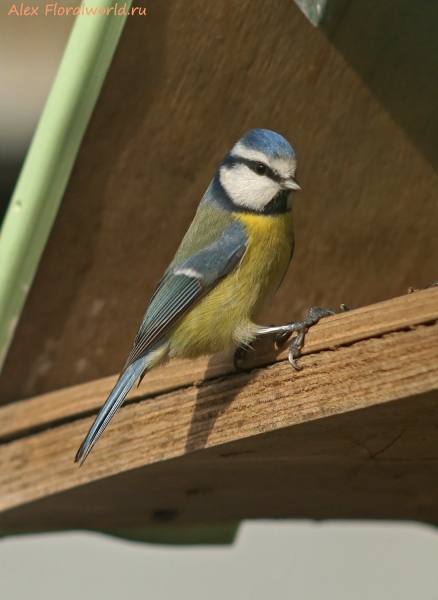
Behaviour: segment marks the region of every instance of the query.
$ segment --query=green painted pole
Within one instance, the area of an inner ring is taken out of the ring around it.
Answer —
[[[57,74],[28,152],[0,232],[0,371],[2,368],[22,311],[63,196],[84,134],[117,45],[132,2],[118,3],[118,15],[114,15],[114,10],[107,10],[108,14],[87,14],[87,8],[100,7],[100,13],[115,6],[115,0],[87,0],[80,8],[80,13],[76,18]]]

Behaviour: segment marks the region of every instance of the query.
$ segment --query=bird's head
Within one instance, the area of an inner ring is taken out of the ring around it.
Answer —
[[[264,129],[252,129],[242,137],[225,157],[220,165],[218,175],[221,186],[233,204],[238,208],[259,213],[268,212],[275,212],[275,207],[284,206],[284,210],[290,210],[291,205],[289,197],[291,191],[301,189],[295,180],[296,164],[296,157],[293,149],[286,139],[277,133]]]

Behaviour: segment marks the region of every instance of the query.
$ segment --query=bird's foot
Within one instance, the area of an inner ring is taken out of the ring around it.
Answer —
[[[272,336],[277,345],[281,345],[287,341],[293,333],[297,333],[295,338],[289,349],[288,359],[291,365],[299,372],[303,368],[296,363],[296,359],[300,357],[301,353],[301,349],[304,343],[305,336],[309,328],[317,324],[321,319],[338,313],[332,309],[312,307],[307,317],[301,321],[291,323],[281,326],[264,327],[259,329],[258,334],[260,336],[268,335]],[[346,305],[341,304],[341,312],[346,312],[350,310]]]
[[[290,332],[284,333],[279,333],[275,340],[279,346],[280,345],[288,340],[292,333],[296,332],[297,334],[289,348],[288,359],[293,368],[298,371],[302,370],[302,367],[295,362],[301,355],[301,350],[304,343],[305,336],[310,327],[317,324],[322,318],[336,314],[336,311],[329,309],[324,309],[317,307],[312,307],[304,320],[289,324],[291,328]]]

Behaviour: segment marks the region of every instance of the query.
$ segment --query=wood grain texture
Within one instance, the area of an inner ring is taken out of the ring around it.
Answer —
[[[32,530],[82,528],[107,530],[111,528],[225,522],[253,518],[369,519],[414,520],[437,523],[437,460],[436,443],[438,396],[434,392],[268,432],[256,437],[239,440],[105,478],[0,513],[0,532],[15,532]]]
[[[77,162],[0,381],[0,401],[4,403],[109,376],[122,368],[148,300],[174,253],[221,158],[247,129],[260,126],[277,130],[292,142],[298,156],[298,177],[302,190],[295,201],[296,251],[289,273],[262,320],[265,324],[299,319],[311,305],[336,306],[343,302],[357,309],[404,293],[409,286],[421,287],[437,279],[438,238],[436,234],[438,174],[425,138],[437,141],[426,106],[437,106],[433,93],[436,69],[427,71],[425,45],[411,40],[417,21],[402,22],[406,37],[397,33],[404,14],[396,8],[396,1],[355,0],[329,36],[311,25],[291,0],[272,0],[268,6],[261,0],[150,0],[146,18],[129,19],[78,157]],[[422,72],[430,87],[417,85],[413,74]],[[405,117],[394,120],[391,111],[402,106]],[[427,39],[437,39],[432,19]],[[415,15],[428,15],[437,9],[414,10]],[[415,126],[421,127],[422,141],[411,132]],[[407,119],[409,106],[415,107],[414,119]],[[409,121],[409,139],[400,125]],[[408,88],[401,86],[406,73],[410,73]],[[383,26],[378,10],[385,12]],[[391,43],[385,38],[390,29]]]
[[[114,527],[151,523],[177,515],[180,522],[224,521],[253,517],[282,516],[416,518],[437,521],[436,498],[438,491],[437,429],[438,423],[438,324],[436,317],[425,324],[407,324],[400,330],[358,341],[329,350],[321,350],[301,358],[305,370],[296,374],[285,360],[264,368],[205,381],[149,399],[139,400],[122,408],[82,469],[72,463],[75,451],[93,419],[79,419],[0,446],[0,509],[0,528],[27,527]],[[438,290],[430,290],[403,297],[404,304],[435,298]],[[190,510],[184,509],[191,496],[196,497]],[[216,490],[212,503],[203,495]],[[233,490],[227,495],[231,477]],[[341,315],[339,322],[351,315]],[[304,479],[303,489],[297,484]]]
[[[438,288],[433,288],[324,319],[307,334],[303,355],[355,342],[420,324],[438,320]],[[117,375],[108,378],[53,392],[34,398],[10,404],[0,408],[0,441],[13,437],[21,437],[28,432],[96,411],[102,406],[116,381]],[[128,402],[149,397],[182,387],[188,386],[234,372],[231,358],[226,356],[207,357],[192,361],[173,361],[168,365],[152,371],[144,378],[140,387],[134,387],[128,398]],[[265,343],[258,345],[242,364],[242,368],[247,369],[283,360],[287,357],[288,348],[275,350],[273,344]]]

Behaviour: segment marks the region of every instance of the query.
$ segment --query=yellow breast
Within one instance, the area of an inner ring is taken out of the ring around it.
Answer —
[[[170,344],[170,355],[191,358],[206,354],[226,351],[236,344],[248,343],[254,338],[256,329],[253,320],[277,289],[287,270],[293,249],[293,221],[292,212],[278,215],[259,215],[243,213],[236,214],[235,218],[242,222],[245,227],[248,238],[247,250],[240,264],[214,288],[190,311],[179,321],[171,335]]]

